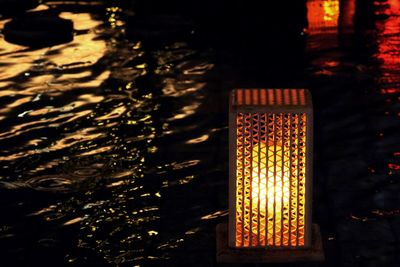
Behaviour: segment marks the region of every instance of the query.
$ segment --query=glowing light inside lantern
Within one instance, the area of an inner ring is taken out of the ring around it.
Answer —
[[[237,117],[236,194],[236,247],[261,247],[304,246],[305,206],[305,169],[306,161],[305,157],[306,149],[306,114],[278,113],[239,113]]]
[[[340,11],[339,6],[339,0],[324,0],[321,4],[321,0],[315,1],[317,0],[308,0],[307,4],[308,15],[307,13],[308,20],[308,31],[310,35],[319,34],[325,34],[331,32],[337,32]]]
[[[255,145],[253,148],[253,166],[252,177],[253,177],[251,186],[252,190],[252,211],[255,215],[258,209],[261,218],[265,218],[266,214],[269,221],[267,230],[273,233],[274,229],[273,221],[275,220],[276,224],[280,224],[284,216],[283,212],[288,212],[289,208],[289,202],[290,178],[289,167],[287,164],[284,169],[281,164],[272,165],[272,162],[268,162],[268,166],[266,166],[266,161],[259,160],[260,157],[267,154],[267,148],[264,142],[259,145]],[[282,162],[282,146],[276,146],[274,152],[274,146],[270,146],[268,152],[271,156],[275,153],[278,162]],[[258,224],[254,224],[252,228],[252,234],[257,235],[259,231]],[[265,232],[260,234],[260,242],[265,244]],[[274,243],[271,235],[268,240],[268,244],[272,245]],[[286,234],[282,243],[288,244],[288,239]],[[268,207],[264,204],[269,200]],[[275,219],[274,216],[274,205],[275,207]]]
[[[337,0],[333,0],[335,1],[324,1],[323,3],[324,17],[324,21],[337,21],[339,14],[339,1]]]

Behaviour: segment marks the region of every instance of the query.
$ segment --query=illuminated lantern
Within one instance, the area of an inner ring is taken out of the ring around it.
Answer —
[[[311,218],[312,198],[312,105],[310,93],[303,89],[238,89],[231,92],[231,97],[229,119],[230,156],[229,163],[230,168],[229,181],[229,225],[218,225],[217,230],[217,260],[224,262],[271,262],[309,260],[320,260],[324,259],[318,226],[312,224]]]
[[[339,0],[307,0],[307,17],[308,21],[307,36],[308,34],[307,50],[320,50],[329,49],[338,46],[338,27],[340,11],[340,4]]]
[[[338,28],[339,16],[340,12],[339,5],[340,5],[339,0],[307,0],[307,6],[308,14],[307,12],[308,24],[309,24],[308,29],[309,33],[313,35],[318,34],[337,33]]]

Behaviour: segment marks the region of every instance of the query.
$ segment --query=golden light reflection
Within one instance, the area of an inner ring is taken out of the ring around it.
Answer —
[[[85,128],[72,133],[61,139],[60,139],[53,143],[49,149],[49,151],[54,151],[64,149],[72,146],[78,143],[80,143],[91,140],[94,140],[101,137],[105,135],[106,134],[102,133],[96,132],[97,129],[93,127],[88,127],[90,128]]]
[[[6,106],[5,108],[1,109],[0,110],[0,114],[8,114],[12,109],[30,101],[33,98],[30,96],[26,97],[23,97],[16,100],[14,102],[7,105]]]
[[[184,143],[188,144],[196,144],[201,143],[209,139],[209,134],[204,134],[206,135],[203,135],[199,137],[192,139],[189,140]]]
[[[17,91],[8,89],[2,89],[4,90],[0,90],[0,97],[8,96],[13,95],[17,93]]]
[[[112,183],[107,185],[106,187],[109,188],[120,186],[125,184],[125,183],[122,179],[121,181],[115,182]]]
[[[196,110],[200,107],[201,103],[202,102],[195,102],[183,107],[182,106],[181,113],[175,115],[171,118],[168,118],[167,121],[171,121],[183,119],[189,117],[189,116],[194,114]]]
[[[100,147],[92,150],[86,151],[78,155],[79,157],[83,157],[93,155],[99,154],[112,150],[114,146],[103,146],[105,147]]]
[[[113,6],[115,7],[110,7],[106,9],[107,14],[108,18],[108,21],[112,29],[116,28],[116,27],[124,25],[123,21],[119,19],[119,15],[122,11],[123,10],[119,7]]]
[[[64,223],[63,225],[66,226],[70,225],[75,224],[82,221],[83,219],[82,217],[79,217],[72,219]]]
[[[149,230],[151,231],[148,231],[148,233],[150,236],[154,235],[158,235],[158,232],[153,230]]]
[[[198,228],[191,229],[185,232],[185,235],[191,235],[195,234],[201,230],[201,228],[197,227]]]
[[[106,46],[104,40],[96,40],[96,35],[93,31],[88,33],[80,35],[76,35],[71,43],[57,45],[50,48],[45,48],[33,50],[25,50],[25,47],[9,43],[0,38],[1,55],[7,55],[9,54],[14,56],[6,56],[2,61],[8,65],[8,68],[3,68],[0,74],[0,80],[5,80],[13,77],[17,74],[25,72],[29,73],[32,65],[36,66],[36,64],[31,64],[38,59],[45,59],[45,63],[42,67],[66,66],[71,63],[82,62],[90,62],[92,66],[104,53]],[[74,30],[93,29],[102,23],[99,21],[93,20],[89,14],[83,13],[75,14],[67,12],[63,12],[59,16],[66,19],[70,19],[74,22]],[[5,24],[8,20],[2,20],[0,23],[0,28]],[[51,51],[58,51],[59,53],[52,54]],[[9,85],[10,83],[3,81],[4,85]],[[21,60],[22,57],[26,60]]]
[[[222,211],[218,211],[211,214],[205,215],[201,217],[201,220],[207,220],[216,219],[220,217],[226,216],[228,215],[228,211],[226,210]]]
[[[186,81],[182,85],[182,82],[180,83],[174,79],[170,78],[168,78],[164,80],[165,87],[162,90],[164,95],[166,96],[173,97],[181,97],[187,95],[193,94],[202,89],[203,89],[206,84],[206,83],[202,82]]]
[[[46,207],[40,210],[30,214],[27,216],[35,216],[40,215],[45,213],[54,211],[57,207],[56,205],[52,205],[48,207]]]
[[[129,253],[144,254],[143,240],[148,241],[150,236],[158,242],[157,229],[160,213],[158,205],[169,191],[152,186],[143,177],[148,175],[148,165],[155,163],[147,158],[148,154],[156,152],[159,142],[150,143],[162,133],[158,112],[159,91],[151,90],[155,96],[142,94],[152,88],[142,88],[135,75],[131,75],[124,63],[134,59],[141,51],[132,51],[132,45],[117,39],[107,39],[116,32],[110,30],[108,22],[119,27],[116,16],[112,15],[104,19],[102,15],[64,12],[61,17],[73,20],[76,33],[74,41],[70,43],[37,50],[30,50],[0,40],[0,54],[11,53],[3,56],[8,66],[1,70],[1,86],[7,86],[3,92],[5,103],[0,109],[11,108],[3,113],[10,117],[13,111],[25,116],[0,133],[0,139],[16,138],[21,140],[21,147],[5,152],[2,160],[15,161],[27,169],[23,174],[61,172],[78,162],[105,162],[106,176],[101,175],[101,185],[108,194],[104,200],[96,201],[95,193],[99,187],[97,175],[75,175],[65,187],[67,191],[76,189],[82,197],[56,203],[54,210],[39,210],[41,216],[49,214],[49,220],[54,220],[54,213],[68,215],[57,219],[60,225],[79,226],[80,235],[77,244],[80,248],[96,248],[97,256],[110,263],[123,263],[127,254],[121,252],[120,247],[112,244],[122,244]],[[174,81],[174,96],[180,97],[184,94],[199,100],[197,91],[205,85],[196,78],[179,75]],[[167,170],[172,174],[179,170],[180,177],[166,176],[170,184],[183,185],[196,180],[189,167],[199,164],[200,160],[179,161]],[[203,76],[208,67],[203,64],[198,68],[180,50],[166,56],[173,62],[184,62],[181,69],[171,64],[170,72],[184,71],[188,75]],[[198,106],[179,106],[183,110],[167,111],[167,116],[181,115],[185,117],[193,114]],[[148,69],[148,78],[153,79],[153,60],[136,66],[140,69]],[[116,73],[125,73],[129,82],[124,91],[124,84],[120,78],[115,79]],[[70,1],[75,5],[65,9],[79,12],[78,6],[87,2]],[[193,143],[207,139],[199,132]],[[129,46],[129,51],[121,51],[121,46]],[[38,185],[48,188],[46,180]],[[178,239],[172,246],[176,246],[184,239]],[[125,125],[125,121],[132,121],[135,125]],[[121,12],[110,7],[109,12]],[[77,258],[70,254],[69,262]],[[31,150],[27,151],[22,146],[30,146]],[[140,42],[133,47],[140,50]],[[193,103],[190,98],[185,104]],[[129,255],[129,260],[137,260]],[[127,100],[126,93],[131,97]],[[101,21],[94,19],[101,17]],[[109,80],[110,75],[115,75]]]
[[[13,126],[9,131],[5,131],[1,133],[0,134],[0,140],[3,140],[11,137],[12,136],[17,136],[28,131],[38,129],[45,128],[47,122],[48,123],[54,123],[65,118],[69,118],[73,116],[70,114],[64,114],[61,116],[59,116],[55,118],[51,118],[42,120],[38,122],[36,121],[27,122],[25,123]]]

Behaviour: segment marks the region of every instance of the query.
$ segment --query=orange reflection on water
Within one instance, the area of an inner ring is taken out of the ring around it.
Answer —
[[[6,67],[2,68],[0,72],[0,89],[5,88],[11,93],[16,93],[22,95],[30,95],[45,91],[48,92],[54,87],[58,87],[60,82],[67,86],[69,90],[74,79],[80,83],[79,86],[87,86],[89,81],[91,86],[97,86],[109,76],[109,70],[96,76],[90,71],[71,72],[75,68],[89,68],[98,62],[104,55],[106,48],[106,44],[103,40],[99,40],[94,30],[101,22],[93,19],[89,14],[82,13],[76,14],[65,12],[59,15],[63,18],[73,20],[75,30],[88,30],[88,33],[84,34],[75,35],[74,40],[67,44],[56,45],[50,48],[46,48],[31,50],[19,45],[8,43],[4,39],[0,39],[0,56],[2,56],[2,62]],[[26,79],[24,89],[14,90],[15,87],[13,81],[17,75],[25,74]],[[60,75],[60,70],[72,70],[68,73],[64,73]],[[0,27],[1,27],[9,20],[0,21]],[[40,76],[32,74],[38,71],[42,72]],[[57,70],[56,74],[49,73]],[[65,84],[64,80],[68,80],[68,84]],[[81,76],[86,73],[86,78]]]
[[[4,141],[15,136],[27,135],[33,131],[62,126],[87,116],[92,113],[95,105],[103,101],[104,97],[96,90],[110,75],[110,69],[97,70],[95,67],[105,55],[105,51],[108,49],[106,40],[99,38],[97,30],[103,21],[95,19],[88,13],[81,13],[61,12],[60,17],[72,20],[74,25],[74,29],[82,32],[75,35],[73,42],[39,49],[31,49],[7,42],[1,37],[0,42],[0,55],[4,66],[0,71],[0,95],[4,102],[0,109],[0,121],[13,116],[24,120],[16,124],[11,124],[4,128],[0,136],[0,140]],[[4,161],[11,161],[34,155],[38,155],[52,151],[61,150],[83,142],[101,138],[102,133],[96,131],[96,128],[87,128],[80,131],[67,133],[51,143],[42,142],[39,137],[27,142],[24,146],[26,150],[18,149],[0,157]],[[0,28],[9,20],[0,20]],[[40,6],[35,12],[45,7]]]

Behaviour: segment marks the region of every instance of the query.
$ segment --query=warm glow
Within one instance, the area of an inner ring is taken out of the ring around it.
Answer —
[[[337,32],[337,28],[338,24],[340,10],[339,9],[339,0],[308,0],[307,3],[308,15],[307,13],[309,28],[308,26],[308,31],[311,35],[314,34],[327,33],[331,31]]]
[[[339,18],[343,19],[343,15],[340,15],[339,0],[307,0],[307,18],[308,22],[307,33],[308,36],[307,41],[307,50],[313,51],[323,49],[327,49],[338,46]]]
[[[273,208],[275,204],[275,220],[277,223],[281,222],[284,217],[283,211],[288,211],[289,207],[289,198],[290,182],[289,184],[290,175],[288,163],[288,155],[286,155],[284,167],[280,164],[274,165],[272,161],[268,161],[268,166],[265,165],[266,161],[261,160],[260,157],[267,154],[267,148],[265,143],[261,142],[261,145],[256,144],[253,148],[253,157],[252,181],[251,185],[252,191],[252,213],[257,214],[258,209],[260,218],[265,218],[266,213],[268,218],[273,218],[274,214]],[[269,150],[268,152],[271,156],[275,154],[278,162],[282,162],[283,152],[283,145],[275,146],[276,151],[274,151],[274,146],[269,146]],[[256,223],[252,228],[252,234],[257,235],[258,233],[258,226]],[[265,232],[260,234],[260,239],[261,243],[265,243]],[[271,235],[268,240],[268,244],[274,244]],[[268,227],[271,231],[274,224],[270,223]],[[270,199],[268,207],[264,204]],[[287,238],[283,243],[287,244]],[[276,185],[274,187],[274,180]]]
[[[238,113],[237,118],[236,185],[236,247],[251,247],[304,246],[305,208],[305,200],[306,130],[306,113],[285,113]]]
[[[333,21],[338,19],[339,11],[339,1],[335,0],[337,1],[324,1],[323,4],[324,14],[324,18],[323,16],[324,21]]]

